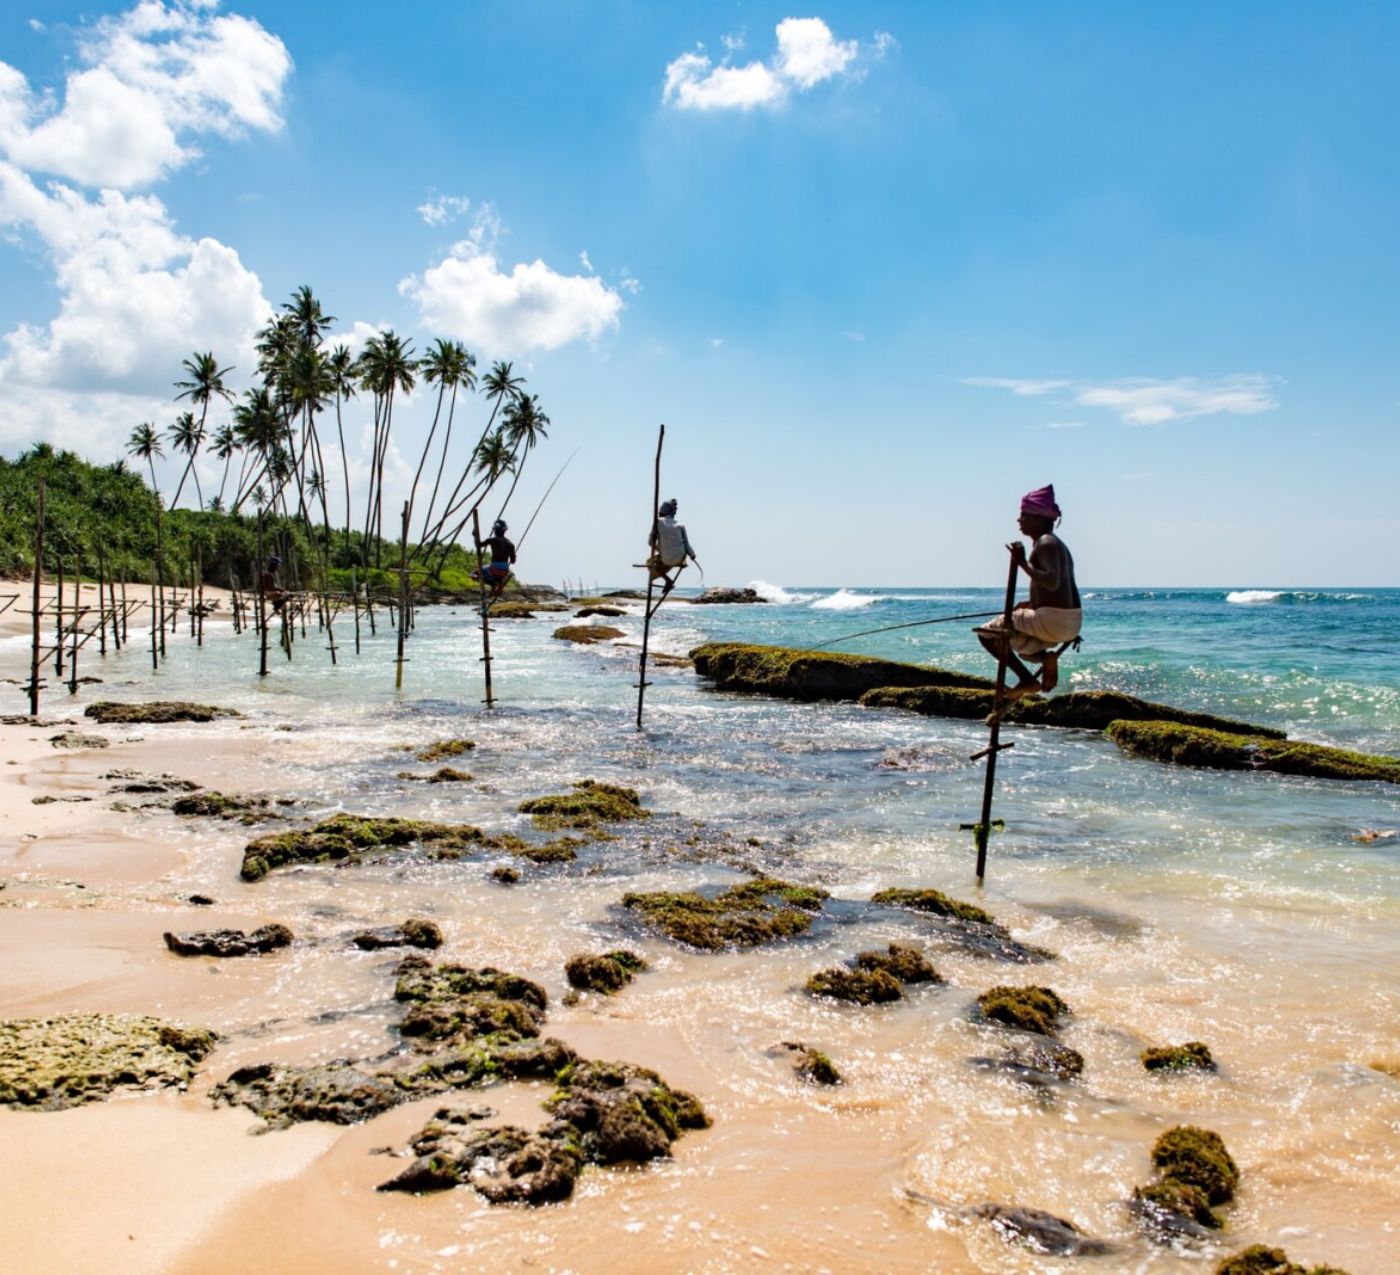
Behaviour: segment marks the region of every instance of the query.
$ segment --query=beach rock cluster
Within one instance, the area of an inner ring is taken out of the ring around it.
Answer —
[[[743,691],[799,700],[856,700],[867,691],[880,687],[952,686],[991,690],[993,684],[986,679],[943,670],[865,656],[738,643],[708,643],[689,652],[697,672],[723,690]]]
[[[819,913],[829,893],[821,888],[800,885],[773,878],[763,877],[735,885],[710,897],[697,892],[630,892],[622,897],[622,906],[638,915],[649,928],[690,947],[706,951],[751,947],[806,933]]]
[[[272,801],[265,797],[231,795],[208,790],[177,797],[169,807],[174,814],[186,817],[211,817],[229,820],[236,819],[246,824],[251,824],[271,817],[275,812]]]
[[[260,881],[268,872],[285,866],[332,861],[341,863],[359,861],[366,855],[413,845],[427,846],[438,857],[454,857],[477,851],[504,847],[505,842],[489,837],[475,826],[398,818],[372,818],[343,813],[320,822],[310,828],[296,829],[255,839],[246,845],[240,874],[245,881]]]
[[[1200,1238],[1224,1225],[1214,1209],[1232,1200],[1239,1181],[1239,1170],[1218,1134],[1195,1126],[1179,1126],[1165,1132],[1156,1140],[1151,1155],[1159,1180],[1136,1190],[1131,1206],[1148,1231],[1159,1239]]]
[[[272,922],[250,932],[234,929],[224,929],[183,933],[165,932],[162,938],[171,952],[181,956],[208,956],[226,958],[265,954],[289,946],[293,941],[292,931],[284,925]]]
[[[1218,1069],[1208,1046],[1202,1042],[1192,1041],[1177,1045],[1150,1048],[1142,1052],[1140,1059],[1145,1069],[1152,1071],[1183,1072],[1191,1070],[1213,1072]]]
[[[178,1025],[157,1018],[93,1013],[0,1021],[0,1104],[51,1111],[104,1099],[117,1089],[186,1086],[201,1061],[213,1050],[216,1038],[212,1031]]]
[[[843,1000],[862,1005],[891,1002],[902,998],[904,985],[927,982],[942,983],[943,979],[918,949],[906,944],[891,943],[886,951],[869,950],[857,953],[853,968],[837,966],[819,971],[806,980],[805,989],[809,994]]]
[[[429,763],[448,760],[455,758],[475,749],[476,745],[473,740],[462,738],[455,738],[436,741],[415,752],[416,759],[421,762]]]
[[[396,777],[405,780],[423,782],[433,784],[470,782],[474,778],[470,773],[451,767],[440,767],[436,771],[426,774],[410,771],[398,771]]]
[[[562,828],[591,829],[601,823],[626,821],[650,818],[650,812],[642,807],[639,795],[634,789],[585,779],[575,782],[571,793],[549,795],[528,799],[519,805],[518,812],[532,815],[535,826],[544,830],[557,830]]]
[[[182,701],[154,701],[142,703],[124,703],[109,701],[99,701],[88,706],[85,711],[86,716],[102,724],[166,724],[178,722],[208,723],[220,718],[235,718],[243,716],[237,710]]]
[[[444,938],[440,927],[431,920],[423,918],[410,918],[395,926],[377,927],[361,931],[352,936],[351,942],[360,950],[374,950],[406,946],[432,950],[442,947]]]
[[[553,631],[552,638],[584,645],[593,645],[612,641],[625,635],[622,630],[606,625],[576,624],[563,626]]]
[[[601,954],[577,954],[568,960],[565,967],[567,982],[576,989],[597,991],[606,994],[612,994],[630,983],[637,973],[647,970],[649,964],[637,953],[624,949],[620,949]]]
[[[982,908],[960,901],[932,888],[888,888],[871,895],[871,903],[918,913],[930,919],[941,935],[973,954],[1019,963],[1037,963],[1055,959],[1055,954],[1048,949],[1016,940],[1008,929]]]
[[[1215,1270],[1215,1275],[1348,1275],[1345,1271],[1330,1265],[1305,1266],[1291,1261],[1283,1249],[1262,1245],[1253,1245],[1219,1262]]]
[[[697,597],[686,599],[691,603],[697,605],[730,604],[764,604],[769,600],[760,595],[752,588],[712,587]]]
[[[979,995],[976,1002],[978,1012],[983,1020],[1018,1030],[1053,1038],[1057,1036],[1060,1020],[1070,1014],[1069,1006],[1051,989],[1039,986],[1018,986],[998,985]]]

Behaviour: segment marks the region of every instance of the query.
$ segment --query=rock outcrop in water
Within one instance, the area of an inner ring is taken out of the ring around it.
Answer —
[[[998,985],[979,995],[976,1004],[980,1015],[987,1021],[1016,1029],[1049,1037],[1057,1037],[1059,1020],[1070,1013],[1069,1007],[1052,989],[1038,986],[1016,986]]]
[[[460,756],[477,748],[473,740],[462,738],[455,738],[437,741],[417,751],[415,755],[418,761],[428,763],[449,760]]]
[[[1072,1223],[1042,1210],[990,1203],[972,1208],[972,1215],[989,1222],[998,1235],[1008,1242],[1026,1247],[1043,1254],[1060,1257],[1099,1256],[1115,1253],[1117,1247],[1109,1242],[1086,1235]]]
[[[53,1111],[104,1099],[117,1089],[186,1086],[199,1063],[213,1050],[216,1038],[212,1031],[181,1026],[154,1018],[93,1013],[0,1021],[0,1105]]]
[[[433,950],[441,947],[444,940],[441,928],[432,920],[416,917],[407,919],[397,926],[379,927],[369,929],[356,933],[351,940],[356,947],[362,950],[371,950],[407,946]]]
[[[762,604],[769,601],[750,587],[739,588],[718,586],[707,589],[702,595],[684,600],[696,605],[731,604]]]
[[[1142,1052],[1140,1059],[1145,1069],[1152,1071],[1180,1072],[1193,1070],[1214,1072],[1217,1068],[1208,1046],[1197,1040],[1178,1045],[1150,1048]]]
[[[890,974],[904,984],[929,982],[940,983],[945,981],[919,950],[907,944],[890,943],[886,951],[869,950],[857,953],[855,964],[859,970],[881,970]]]
[[[992,683],[983,678],[943,670],[865,656],[738,643],[708,643],[689,652],[697,672],[723,690],[743,691],[799,700],[858,700],[863,693],[878,687],[950,686],[991,690]]]
[[[627,893],[622,900],[622,906],[639,914],[648,926],[687,946],[707,951],[757,946],[807,932],[829,896],[825,890],[770,878],[760,878],[735,885],[711,897],[694,892]]]
[[[804,989],[811,995],[843,1000],[860,1005],[894,1002],[903,998],[903,991],[900,981],[885,969],[851,969],[840,965],[819,971],[808,978]]]
[[[966,950],[988,957],[1020,963],[1036,963],[1055,959],[1055,954],[1046,949],[1019,941],[989,913],[979,907],[954,899],[940,891],[930,888],[891,888],[877,892],[870,900],[874,904],[916,912],[932,919],[942,935]]]
[[[101,700],[88,706],[84,715],[102,724],[167,724],[177,722],[209,723],[219,718],[238,718],[243,714],[231,709],[180,701],[157,701],[142,703],[124,703]]]
[[[528,799],[519,805],[518,812],[532,815],[535,826],[547,830],[564,828],[591,829],[604,822],[620,822],[650,818],[650,812],[641,806],[639,794],[633,789],[586,779],[574,783],[572,793],[549,795]]]
[[[786,1056],[791,1060],[794,1072],[799,1079],[809,1084],[832,1086],[843,1084],[845,1079],[827,1054],[801,1042],[783,1042],[778,1046],[766,1052],[771,1056]]]
[[[565,967],[567,982],[576,989],[597,991],[606,994],[612,994],[630,983],[637,973],[647,970],[648,965],[644,958],[631,950],[620,949],[601,954],[577,954],[568,960]]]
[[[586,645],[598,644],[611,641],[624,636],[623,631],[606,625],[575,624],[563,626],[555,630],[552,636],[556,639]]]
[[[213,791],[201,791],[178,797],[171,804],[170,808],[174,814],[184,817],[207,817],[225,819],[236,819],[248,825],[272,817],[274,813],[273,803],[266,797],[228,795]]]
[[[285,925],[275,923],[262,926],[251,932],[233,929],[182,933],[164,932],[163,939],[170,952],[182,956],[208,956],[226,958],[265,954],[288,946],[294,941],[292,931]]]
[[[1120,722],[1108,726],[1107,734],[1128,754],[1187,766],[1236,770],[1258,770],[1290,775],[1334,779],[1400,783],[1400,758],[1372,755],[1318,745],[1217,731],[1165,722]]]
[[[1344,1270],[1328,1265],[1304,1266],[1291,1261],[1283,1249],[1262,1245],[1253,1245],[1221,1261],[1215,1269],[1215,1275],[1348,1275]]]
[[[368,854],[415,845],[428,846],[438,857],[455,857],[472,852],[506,847],[506,842],[488,837],[478,827],[399,818],[372,818],[340,813],[309,828],[268,835],[246,845],[240,876],[250,882],[262,879],[269,871],[295,864],[356,861]]]
[[[1179,1238],[1203,1238],[1224,1224],[1213,1209],[1232,1200],[1239,1181],[1239,1171],[1218,1133],[1193,1126],[1178,1126],[1162,1134],[1152,1148],[1152,1161],[1159,1173],[1158,1182],[1136,1189],[1131,1207],[1151,1235],[1167,1243]]]
[[[1012,1041],[998,1057],[982,1056],[970,1058],[971,1063],[986,1070],[999,1072],[1020,1083],[1036,1088],[1044,1088],[1055,1083],[1073,1080],[1082,1074],[1085,1060],[1077,1051],[1047,1037]]]

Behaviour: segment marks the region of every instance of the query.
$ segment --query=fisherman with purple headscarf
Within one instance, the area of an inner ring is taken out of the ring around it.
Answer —
[[[1054,532],[1061,515],[1052,484],[1026,494],[1021,500],[1019,530],[1034,543],[1029,556],[1020,540],[1008,545],[1014,564],[1030,578],[1030,598],[1016,604],[1012,614],[1009,644],[1002,616],[974,630],[985,648],[993,655],[1004,656],[1019,682],[1007,692],[1012,697],[1053,690],[1058,681],[1058,649],[1078,638],[1082,625],[1081,598],[1075,581],[1073,560],[1068,548]],[[1038,676],[1025,666],[1023,658],[1042,665]]]

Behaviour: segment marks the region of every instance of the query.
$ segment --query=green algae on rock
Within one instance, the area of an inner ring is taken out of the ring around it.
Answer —
[[[521,875],[518,869],[508,866],[499,866],[492,869],[488,874],[491,879],[503,885],[511,885],[519,882]]]
[[[565,967],[566,976],[570,985],[581,990],[592,990],[608,994],[618,991],[632,980],[636,973],[645,971],[649,964],[637,953],[622,948],[602,954],[577,954],[569,959]]]
[[[88,706],[85,711],[86,716],[104,724],[166,724],[176,722],[208,723],[220,718],[238,718],[244,715],[236,710],[181,701],[156,701],[144,703],[125,703],[109,701],[99,701]]]
[[[577,849],[588,844],[590,840],[606,839],[603,834],[595,832],[592,838],[564,835],[539,843],[528,843],[521,840],[510,841],[507,847],[513,855],[541,865],[574,862],[577,858]]]
[[[626,1062],[579,1061],[566,1067],[556,1079],[557,1088],[545,1106],[576,1133],[585,1160],[598,1164],[639,1163],[671,1155],[670,1147],[685,1131],[707,1128],[711,1122],[699,1100],[687,1092],[670,1087],[656,1072]]]
[[[842,653],[737,643],[707,643],[689,652],[697,672],[723,690],[743,691],[802,700],[856,700],[867,691],[880,687],[948,686],[991,690],[993,684],[987,679],[936,668]]]
[[[925,715],[978,721],[992,711],[995,693],[990,689],[935,685],[937,686],[877,686],[859,696],[859,703],[866,708],[897,708]]]
[[[397,926],[372,928],[355,934],[351,939],[355,946],[363,950],[375,950],[392,947],[409,946],[427,949],[438,949],[444,941],[441,929],[435,922],[424,918],[409,918]]]
[[[630,892],[623,897],[621,906],[638,912],[647,924],[676,941],[698,949],[714,951],[730,947],[752,947],[807,932],[829,894],[824,890],[765,877],[733,885],[712,898],[693,892]]]
[[[863,970],[883,970],[905,984],[926,982],[941,983],[945,981],[917,948],[905,944],[889,943],[887,951],[861,951],[856,956],[856,966]]]
[[[1360,753],[1319,745],[1218,731],[1160,721],[1139,722],[1117,721],[1107,727],[1107,734],[1122,750],[1132,755],[1193,767],[1263,771],[1298,776],[1344,780],[1400,783],[1400,758]]]
[[[972,1064],[986,1069],[1003,1073],[1019,1083],[1042,1088],[1053,1082],[1070,1081],[1082,1075],[1085,1060],[1077,1051],[1053,1039],[1033,1037],[1022,1040],[1016,1040],[1004,1048],[1000,1057],[979,1056],[968,1059]]]
[[[445,760],[460,756],[475,749],[477,744],[472,740],[459,738],[437,741],[417,751],[415,755],[418,761],[428,763]]]
[[[892,1002],[903,998],[903,991],[899,980],[885,969],[851,969],[840,965],[819,971],[808,978],[804,988],[809,994],[848,1001],[860,1005]]]
[[[240,819],[248,824],[271,815],[271,803],[267,797],[234,796],[213,791],[202,791],[179,797],[172,802],[170,808],[174,814],[186,817],[210,817],[226,819]]]
[[[264,1119],[268,1128],[284,1128],[298,1122],[319,1121],[342,1125],[357,1124],[416,1096],[396,1085],[391,1078],[362,1069],[350,1060],[343,1059],[310,1068],[297,1068],[280,1064],[262,1063],[239,1068],[209,1091],[215,1105],[244,1106]]]
[[[285,925],[273,923],[264,925],[249,933],[234,929],[182,933],[164,932],[163,939],[168,949],[179,956],[207,956],[227,958],[264,954],[290,945],[293,941],[292,931]]]
[[[651,812],[641,807],[639,794],[634,789],[585,779],[574,783],[572,793],[549,795],[528,799],[519,805],[518,812],[532,815],[535,826],[549,830],[564,828],[591,828],[602,822],[618,822],[650,818]]]
[[[502,843],[488,837],[478,827],[399,818],[372,818],[340,813],[309,828],[277,833],[256,839],[246,846],[240,876],[250,882],[261,880],[269,871],[292,864],[359,861],[365,854],[417,844],[430,846],[440,858],[479,850],[499,848]]]
[[[1059,1019],[1071,1012],[1068,1006],[1052,989],[1039,986],[1016,986],[998,985],[979,995],[976,1004],[981,1015],[986,1020],[1017,1029],[1054,1038],[1057,1034]]]
[[[624,636],[623,631],[606,625],[575,624],[563,626],[555,630],[552,635],[555,639],[586,645],[600,644]]]
[[[1162,1134],[1153,1146],[1152,1161],[1163,1177],[1193,1186],[1204,1192],[1212,1205],[1220,1205],[1232,1199],[1239,1180],[1239,1171],[1218,1134],[1195,1126],[1178,1126]]]
[[[1304,1266],[1290,1260],[1283,1249],[1261,1245],[1252,1245],[1238,1253],[1224,1259],[1216,1266],[1214,1275],[1346,1275],[1345,1271],[1329,1265]]]
[[[410,771],[400,771],[395,774],[397,778],[413,781],[419,781],[431,784],[437,784],[453,782],[471,782],[474,777],[470,773],[451,767],[441,767],[437,770],[426,774]]]
[[[420,1193],[469,1185],[491,1204],[513,1203],[535,1205],[559,1202],[571,1197],[583,1160],[572,1141],[508,1125],[480,1130],[463,1114],[449,1111],[440,1113],[409,1142],[416,1160],[397,1176],[379,1185],[376,1190]]]
[[[1191,1041],[1178,1045],[1150,1048],[1142,1052],[1140,1058],[1144,1068],[1150,1071],[1164,1071],[1175,1072],[1193,1070],[1215,1071],[1217,1068],[1207,1044],[1197,1041]]]
[[[938,890],[930,888],[917,889],[891,888],[876,892],[871,898],[872,903],[904,908],[960,920],[992,925],[996,923],[992,915],[979,907],[956,900]]]
[[[843,1077],[828,1055],[821,1051],[798,1044],[799,1055],[794,1065],[794,1070],[799,1078],[809,1083],[828,1086],[838,1085],[844,1083]]]
[[[180,1026],[156,1018],[92,1013],[0,1021],[0,1104],[46,1111],[58,1110],[104,1099],[118,1088],[185,1087],[198,1065],[212,1050],[217,1036],[211,1031]]]

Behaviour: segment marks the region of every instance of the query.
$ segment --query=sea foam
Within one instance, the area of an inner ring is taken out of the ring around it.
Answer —
[[[834,593],[818,598],[811,603],[811,609],[850,610],[863,608],[884,600],[883,595],[866,595],[854,593],[842,587]]]
[[[750,581],[747,586],[767,602],[780,605],[791,604],[799,604],[811,600],[814,595],[789,591],[778,585],[760,579]]]

